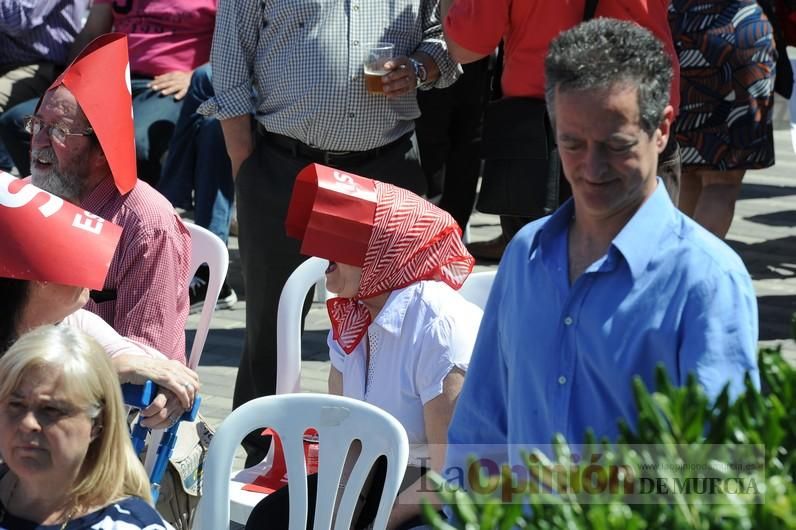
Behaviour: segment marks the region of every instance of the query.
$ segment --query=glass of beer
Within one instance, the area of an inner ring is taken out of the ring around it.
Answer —
[[[394,50],[394,44],[390,43],[378,43],[370,46],[367,51],[364,63],[364,78],[366,90],[372,94],[383,94],[382,76],[389,72],[384,66],[386,62],[393,58]]]

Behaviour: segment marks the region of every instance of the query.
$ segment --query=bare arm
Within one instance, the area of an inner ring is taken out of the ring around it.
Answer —
[[[452,39],[445,30],[444,34],[450,56],[457,62],[461,64],[466,64],[474,62],[487,56],[487,54],[482,54],[468,49],[461,46]],[[455,0],[440,0],[440,5],[441,19],[443,23],[443,28],[445,28],[444,22]]]
[[[254,140],[252,136],[251,125],[251,116],[246,114],[230,118],[221,120],[221,124],[227,150],[231,163],[233,177],[236,177],[243,162],[250,156],[254,149]]]
[[[85,46],[97,37],[112,30],[113,24],[113,16],[110,4],[95,5],[91,7],[86,23],[83,28],[77,36],[71,47],[67,62],[71,62],[81,52]]]
[[[448,427],[450,423],[454,408],[463,384],[465,373],[457,368],[453,368],[443,380],[443,390],[440,395],[426,403],[424,407],[424,421],[432,468],[437,472],[441,472],[445,462]],[[388,523],[388,528],[394,528],[414,516],[420,514],[422,500],[425,499],[436,506],[440,505],[439,499],[434,495],[422,491],[423,478],[421,477],[398,496],[391,513]]]
[[[343,395],[342,373],[332,366],[330,369],[328,380],[328,390],[329,394],[338,395]]]

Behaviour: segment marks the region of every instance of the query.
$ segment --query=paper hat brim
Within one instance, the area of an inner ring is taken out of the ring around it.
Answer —
[[[135,185],[137,179],[135,137],[133,118],[130,73],[127,36],[121,33],[109,33],[96,38],[87,45],[67,69],[53,82],[47,92],[54,90],[63,85],[74,95],[94,131],[109,165],[117,190],[123,195],[129,192]]]
[[[101,290],[122,231],[120,227],[9,174],[0,171],[0,226],[4,235],[0,239],[0,277],[49,282]]]
[[[375,184],[373,180],[318,164],[310,164],[299,173],[296,179],[286,218],[286,231],[288,236],[301,240],[301,253],[355,266],[363,266],[374,223],[377,201]]]

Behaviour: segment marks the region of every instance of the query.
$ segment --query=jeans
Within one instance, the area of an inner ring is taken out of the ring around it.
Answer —
[[[0,115],[0,140],[4,145],[7,152],[22,177],[28,176],[30,172],[30,135],[24,129],[24,117],[34,114],[38,99],[33,98],[15,105]]]
[[[199,105],[214,95],[211,79],[211,69],[209,65],[205,65],[194,71],[188,91],[185,97],[171,142],[158,187],[160,192],[175,206],[189,209],[192,205],[192,191],[194,191],[193,204],[195,211],[195,222],[211,231],[226,243],[228,239],[232,204],[234,199],[234,183],[220,123],[217,119],[205,117],[197,112]]]
[[[138,178],[153,184],[157,183],[160,173],[161,159],[166,153],[180,110],[181,102],[174,100],[173,96],[163,96],[148,88],[149,78],[135,78],[131,80]],[[0,137],[21,175],[30,175],[30,135],[24,131],[24,117],[34,113],[39,99],[30,99],[11,108],[0,117]]]

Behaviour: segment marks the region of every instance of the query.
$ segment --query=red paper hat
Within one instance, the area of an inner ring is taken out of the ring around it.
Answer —
[[[285,486],[288,482],[287,469],[282,442],[277,433],[268,427],[262,432],[262,436],[273,436],[273,456],[271,466],[264,474],[260,475],[251,483],[243,486],[242,490],[270,494]],[[303,445],[307,475],[318,473],[318,434],[316,429],[308,429],[304,436]]]
[[[53,83],[48,90],[53,90],[63,85],[72,92],[87,118],[97,137],[109,164],[118,191],[124,195],[132,189],[136,182],[136,158],[127,36],[121,33],[110,33],[101,36],[89,43],[73,62]]]
[[[0,277],[44,281],[101,290],[122,231],[121,228],[33,185],[0,171],[0,229],[3,235],[0,239]]]
[[[363,265],[374,223],[377,201],[375,181],[317,164],[310,164],[298,174],[289,206],[286,221],[287,236],[302,240],[301,253],[355,266]]]

